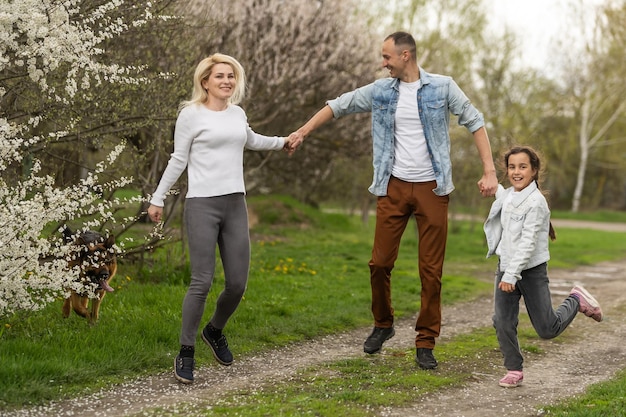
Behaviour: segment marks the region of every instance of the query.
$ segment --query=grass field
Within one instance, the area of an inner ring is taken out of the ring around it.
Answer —
[[[61,299],[40,312],[0,318],[0,410],[83,394],[128,379],[169,370],[178,346],[181,304],[189,277],[189,268],[171,260],[182,258],[179,246],[164,249],[140,270],[122,261],[114,284],[116,291],[103,300],[100,322],[93,327],[73,313],[68,319],[61,319]],[[249,198],[250,209],[259,217],[259,223],[252,231],[253,246],[250,279],[245,297],[228,326],[229,341],[237,356],[244,356],[303,340],[371,324],[368,266],[373,232],[372,225],[362,225],[357,217],[324,213],[279,197]],[[374,397],[388,405],[399,404],[415,394],[441,385],[459,383],[464,377],[453,372],[434,377],[416,376],[394,378],[393,396],[374,396],[381,390],[389,390],[389,377],[373,374],[373,369],[361,360],[329,365],[335,372],[351,374],[351,380],[365,380],[349,389],[340,378],[316,382],[327,384],[326,391],[338,393],[330,398],[315,398],[319,390],[314,383],[307,383],[306,395],[314,400],[312,411],[318,406],[331,411],[320,415],[349,415],[342,407],[346,396],[358,404],[369,404]],[[485,260],[486,249],[481,223],[455,222],[450,229],[444,280],[443,302],[448,304],[490,293],[495,259]],[[623,257],[626,252],[626,240],[621,233],[561,229],[558,240],[551,245],[551,267],[570,267]],[[419,309],[419,284],[416,259],[417,245],[414,223],[404,235],[399,259],[394,272],[394,306],[398,317],[409,316]],[[476,353],[480,346],[498,347],[492,329],[476,329],[469,339],[459,338],[444,347],[441,353],[450,363]],[[274,415],[282,393],[265,393],[254,406],[258,414],[248,410],[246,415]],[[209,319],[216,297],[223,285],[223,272],[218,268],[214,287],[209,296],[203,323]],[[626,375],[600,389],[603,395],[615,396],[624,391]],[[398,362],[388,364],[388,369],[400,370],[411,365],[409,359],[400,357],[383,359]],[[207,348],[197,351],[198,365],[213,363]],[[280,390],[303,390],[295,382]],[[532,346],[534,335],[530,332],[522,342]]]

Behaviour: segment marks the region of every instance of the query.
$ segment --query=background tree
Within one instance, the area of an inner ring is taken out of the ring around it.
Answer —
[[[238,0],[218,2],[158,0],[132,3],[120,0],[74,1],[50,0],[25,0],[3,4],[0,46],[0,222],[3,226],[2,249],[2,299],[19,299],[22,294],[60,288],[61,263],[32,263],[48,255],[62,256],[67,247],[52,239],[57,227],[65,223],[141,238],[124,246],[125,255],[142,254],[161,242],[159,236],[142,237],[151,227],[141,224],[145,198],[154,190],[172,150],[174,124],[178,102],[189,97],[193,70],[199,60],[214,52],[229,53],[242,62],[248,74],[249,97],[243,104],[252,127],[261,134],[288,135],[330,99],[388,74],[380,65],[380,46],[385,35],[396,30],[410,30],[417,39],[419,63],[428,71],[452,75],[485,116],[496,158],[501,148],[520,141],[539,147],[548,157],[552,195],[556,205],[569,204],[572,195],[587,206],[625,207],[624,151],[624,88],[619,72],[624,59],[624,1],[613,1],[603,12],[595,38],[559,79],[549,80],[534,71],[511,67],[517,41],[511,36],[495,37],[485,33],[486,15],[480,0],[394,0],[383,3],[351,0],[331,3],[320,0]],[[331,202],[366,214],[374,199],[366,190],[371,180],[370,114],[334,121],[315,132],[292,158],[276,152],[245,154],[245,174],[249,193],[285,193],[312,204]],[[475,184],[481,170],[470,133],[452,122],[452,155],[457,189],[453,202],[466,206],[479,206]],[[169,198],[165,233],[172,237],[182,236],[178,208],[185,189],[184,177],[179,183],[180,195]],[[116,198],[123,187],[138,195],[131,215],[120,220],[122,203]],[[570,162],[581,159],[579,170]]]
[[[234,0],[228,3],[196,1],[191,3],[187,11],[188,19],[200,27],[207,21],[209,28],[218,25],[212,36],[205,36],[201,30],[196,36],[203,38],[202,55],[206,56],[217,51],[231,55],[239,60],[245,68],[248,82],[248,97],[242,104],[247,113],[250,125],[256,132],[272,135],[288,135],[301,125],[329,100],[344,92],[373,81],[376,69],[378,44],[367,25],[367,18],[357,1],[328,2],[322,1],[296,0],[287,2],[279,0]],[[315,132],[291,159],[278,152],[253,152],[245,154],[245,171],[248,193],[287,193],[313,205],[333,194],[345,194],[344,183],[339,184],[330,180],[335,169],[371,152],[368,114],[329,124]],[[369,169],[370,163],[358,169]]]
[[[585,200],[596,207],[608,187],[611,193],[624,188],[626,172],[623,164],[625,152],[624,123],[623,119],[626,114],[626,89],[622,68],[626,58],[626,2],[616,2],[608,5],[599,10],[591,36],[584,45],[584,50],[571,60],[564,76],[566,87],[572,98],[572,109],[578,122],[579,161],[571,205],[571,211],[576,212],[580,209],[586,184],[592,193]],[[590,164],[595,164],[591,173]],[[611,182],[618,182],[611,186]]]
[[[487,18],[481,0],[397,0],[390,3],[391,13],[393,17],[386,31],[404,30],[409,31],[416,38],[418,63],[425,71],[452,76],[456,82],[479,110],[484,114],[490,138],[499,137],[494,128],[490,106],[505,105],[500,95],[502,86],[508,79],[511,71],[507,48],[511,45],[493,37],[488,38],[486,31]],[[482,168],[472,136],[465,128],[458,125],[458,119],[451,117],[450,133],[451,139],[451,156],[453,164],[453,178],[455,185],[454,197],[451,201],[451,213],[455,206],[472,207],[477,211],[481,206],[481,200],[476,184],[482,174]],[[493,45],[502,46],[501,50]]]
[[[522,64],[516,58],[521,52],[518,38],[506,30],[503,37],[488,34],[485,30],[485,9],[481,1],[450,0],[439,2],[428,0],[397,0],[380,7],[381,14],[387,9],[392,15],[392,27],[406,28],[414,34],[418,43],[420,64],[428,71],[452,75],[474,103],[484,114],[496,161],[500,158],[501,150],[515,143],[531,144],[543,152],[549,170],[545,186],[551,190],[553,207],[567,207],[583,189],[583,184],[591,185],[586,201],[594,207],[623,207],[625,193],[623,156],[623,135],[618,134],[624,121],[621,103],[626,95],[618,73],[624,60],[623,33],[623,1],[608,2],[611,12],[605,12],[602,19],[590,26],[576,21],[576,36],[589,27],[597,29],[593,41],[584,51],[574,48],[570,39],[561,39],[560,47],[555,48],[544,68],[558,68],[559,60],[570,51],[576,56],[561,66],[563,73],[554,78]],[[451,129],[455,190],[453,203],[466,207],[481,207],[483,200],[475,197],[475,153],[465,131],[452,124]],[[587,93],[587,107],[583,106],[583,87]],[[571,164],[576,158],[581,161],[578,169]]]
[[[139,68],[108,61],[103,47],[112,39],[157,19],[151,2],[142,7],[131,5],[132,19],[123,19],[122,1],[79,2],[26,0],[19,2],[4,3],[1,20],[0,58],[0,224],[2,228],[0,243],[0,314],[39,308],[68,288],[77,286],[74,280],[76,271],[67,272],[65,258],[70,248],[55,231],[55,226],[78,217],[85,218],[83,228],[99,228],[106,223],[115,225],[114,209],[125,202],[113,197],[106,199],[100,198],[113,190],[125,186],[131,181],[115,172],[113,163],[122,154],[123,146],[119,141],[90,164],[84,164],[78,143],[97,144],[89,142],[93,129],[103,125],[96,116],[106,116],[107,102],[97,95],[103,86],[114,85],[131,91],[146,80]],[[69,158],[80,162],[86,169],[70,181],[56,167]],[[101,138],[116,133],[116,125],[106,125],[109,129],[96,137]],[[66,145],[76,139],[82,140],[72,147]]]

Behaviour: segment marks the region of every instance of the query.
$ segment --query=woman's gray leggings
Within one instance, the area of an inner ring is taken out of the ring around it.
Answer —
[[[225,276],[225,286],[217,300],[215,310],[210,322],[216,328],[223,329],[228,320],[238,307],[246,288],[250,262],[250,245],[246,202],[244,194],[238,193],[216,197],[198,198],[187,198],[185,202],[184,216],[188,240],[191,268],[191,281],[182,306],[182,326],[180,338],[180,345],[194,346],[198,330],[204,311],[207,297],[213,283],[216,261],[216,245],[218,245]]]

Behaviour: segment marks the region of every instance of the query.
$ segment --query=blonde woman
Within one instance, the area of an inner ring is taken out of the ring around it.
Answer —
[[[188,189],[185,200],[184,217],[188,238],[191,269],[191,281],[182,306],[182,327],[180,337],[180,351],[175,360],[174,373],[178,381],[188,384],[193,382],[195,342],[208,294],[213,282],[216,258],[216,248],[218,245],[225,276],[225,286],[218,298],[213,315],[201,333],[201,338],[211,349],[216,360],[223,365],[231,365],[234,359],[222,330],[240,303],[247,284],[250,259],[250,248],[243,168],[243,149],[260,150],[289,149],[289,138],[264,136],[256,133],[249,127],[244,110],[237,105],[245,96],[245,73],[239,62],[228,55],[214,54],[202,60],[195,69],[192,99],[181,103],[174,133],[174,150],[150,203],[148,214],[152,221],[161,221],[166,194],[186,168],[188,172]]]

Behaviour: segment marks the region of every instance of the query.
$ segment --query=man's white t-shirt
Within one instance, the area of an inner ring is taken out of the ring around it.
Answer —
[[[399,96],[395,119],[394,163],[392,170],[392,176],[408,182],[425,182],[435,180],[435,175],[429,154],[417,105],[417,92],[421,85],[421,80],[411,83],[399,82]]]

